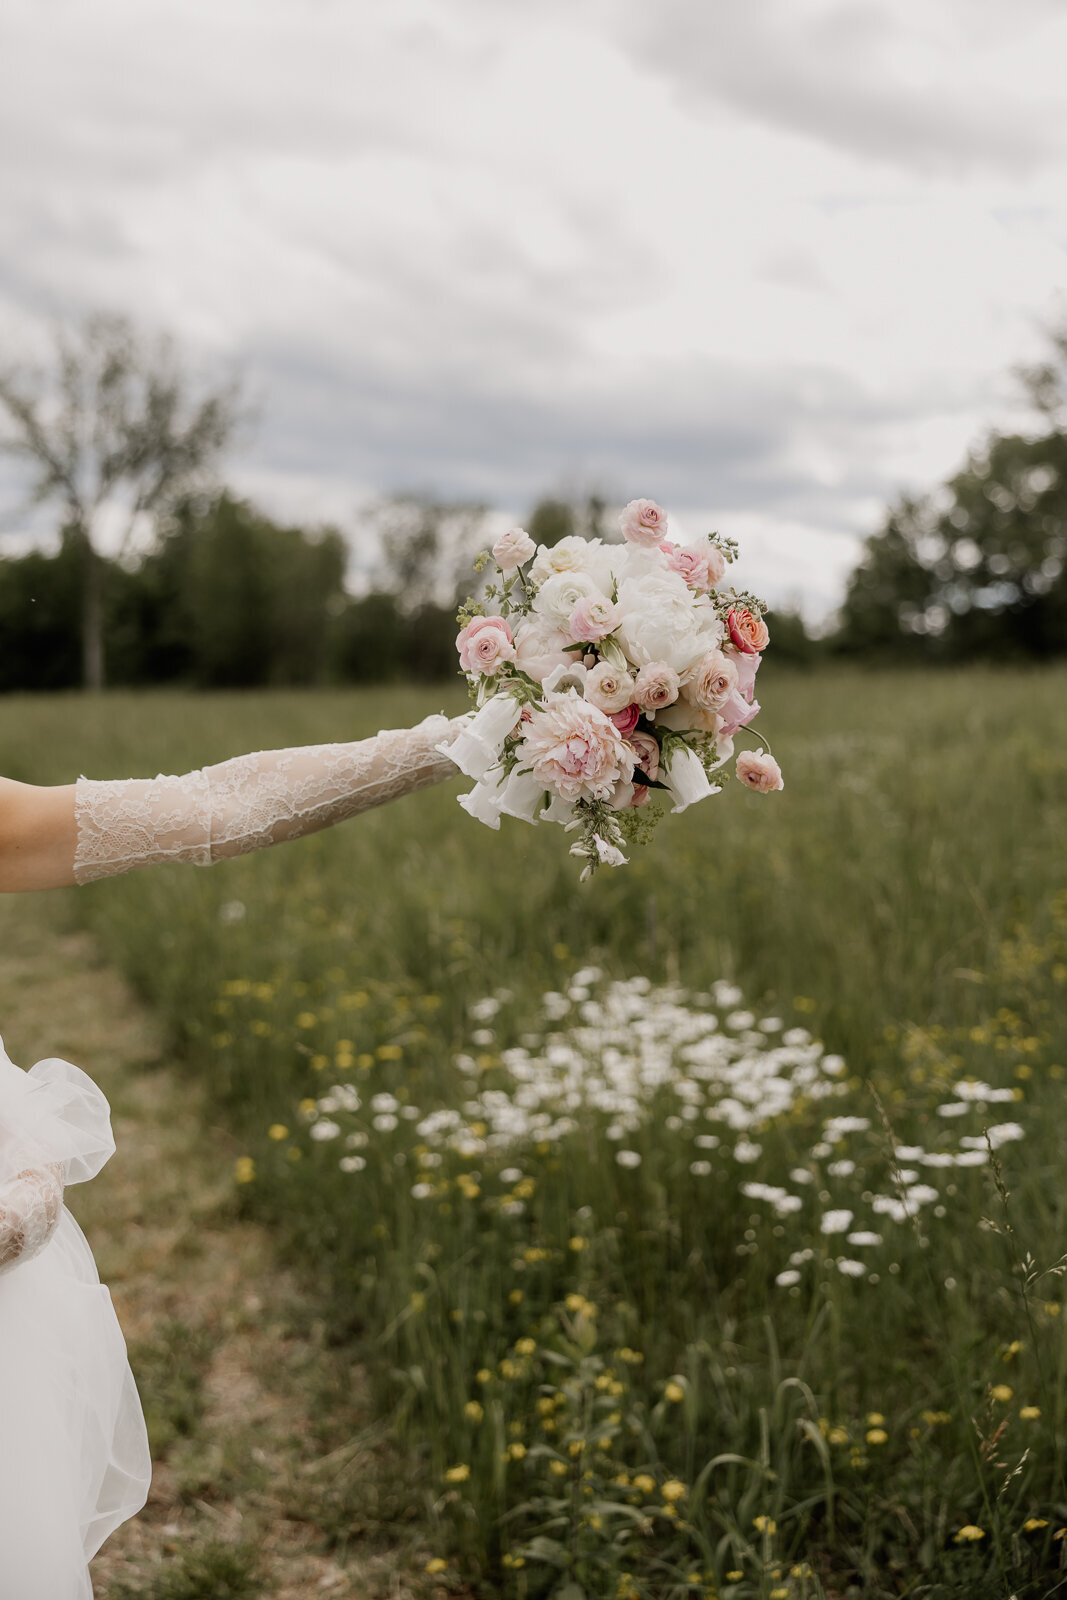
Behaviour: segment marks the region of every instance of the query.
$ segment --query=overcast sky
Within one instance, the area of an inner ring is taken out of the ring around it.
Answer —
[[[55,319],[106,306],[170,331],[209,369],[241,368],[259,405],[259,426],[231,462],[230,478],[274,513],[358,528],[357,508],[371,493],[413,488],[486,499],[519,520],[543,491],[597,488],[615,499],[651,495],[691,534],[714,526],[743,540],[744,577],[773,600],[798,597],[813,616],[827,611],[888,497],[941,479],[989,423],[1023,425],[1009,368],[1041,351],[1040,323],[1056,312],[1067,250],[1067,9],[1057,0],[655,0],[166,0],[5,0],[0,20],[0,334],[6,356],[32,351]],[[0,525],[13,526],[11,480],[4,478]]]

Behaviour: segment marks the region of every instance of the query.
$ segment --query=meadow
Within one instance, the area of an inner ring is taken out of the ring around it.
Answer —
[[[79,890],[73,902],[166,1022],[178,1049],[243,1140],[233,1179],[245,1207],[270,1223],[332,1332],[371,1364],[382,1415],[410,1467],[411,1501],[432,1531],[428,1578],[445,1591],[514,1597],[778,1600],[822,1596],[1045,1596],[1067,1585],[1067,1336],[1062,1122],[1067,1036],[1067,672],[772,673],[761,679],[764,729],[786,774],[785,792],[761,798],[737,786],[662,826],[626,868],[581,886],[558,829],[482,829],[455,806],[459,780],[310,839],[209,870],[159,869]],[[460,690],[12,698],[0,701],[0,768],[33,782],[182,770],[255,747],[357,737],[462,704]],[[340,1541],[366,1487],[341,1467],[329,1487]]]

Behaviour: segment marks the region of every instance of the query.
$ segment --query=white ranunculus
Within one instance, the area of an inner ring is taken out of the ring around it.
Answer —
[[[529,570],[530,582],[540,586],[553,575],[564,572],[583,572],[593,578],[595,588],[607,594],[611,593],[613,548],[610,552],[600,539],[584,539],[579,536],[567,536],[552,547],[540,546]]]
[[[554,573],[546,579],[538,591],[533,603],[533,612],[552,628],[566,630],[572,613],[578,602],[588,596],[599,592],[598,585],[588,573],[580,570],[570,570]]]
[[[540,683],[556,666],[569,663],[573,658],[573,652],[568,653],[565,647],[572,642],[568,633],[553,626],[543,617],[532,614],[516,627],[514,641],[517,667]]]
[[[630,661],[639,668],[657,662],[665,663],[681,675],[685,674],[697,659],[717,641],[712,636],[718,620],[695,606],[692,591],[679,575],[664,569],[634,573],[624,578],[619,587],[618,604],[622,619],[615,634]]]
[[[448,756],[466,775],[479,779],[495,764],[499,761],[504,740],[517,724],[521,714],[521,704],[511,694],[499,694],[491,697],[452,741],[438,745],[437,749]]]
[[[711,785],[701,760],[689,747],[675,747],[671,753],[668,769],[660,768],[660,778],[676,802],[672,807],[672,812],[679,813],[685,810],[688,806],[720,791],[718,787]]]

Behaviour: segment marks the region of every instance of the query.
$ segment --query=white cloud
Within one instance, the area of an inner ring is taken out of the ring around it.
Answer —
[[[0,66],[0,139],[13,155],[0,175],[0,336],[10,352],[39,342],[50,317],[104,304],[169,327],[202,358],[242,364],[263,409],[260,433],[233,472],[281,514],[344,519],[370,492],[410,486],[482,498],[521,513],[539,491],[569,480],[712,512],[724,530],[758,538],[764,587],[826,607],[885,498],[945,475],[984,423],[1016,417],[1006,368],[1040,348],[1036,321],[1062,280],[1067,239],[1063,96],[1058,74],[1067,22],[1047,0],[1025,0],[1009,12],[991,0],[905,0],[848,7],[812,0],[715,7],[675,0],[654,9],[588,0],[511,9],[481,0],[180,0],[8,1]]]

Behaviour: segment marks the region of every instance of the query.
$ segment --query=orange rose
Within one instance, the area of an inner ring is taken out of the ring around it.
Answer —
[[[726,620],[732,642],[741,653],[752,655],[764,651],[769,641],[769,634],[765,622],[747,607],[731,608]]]

